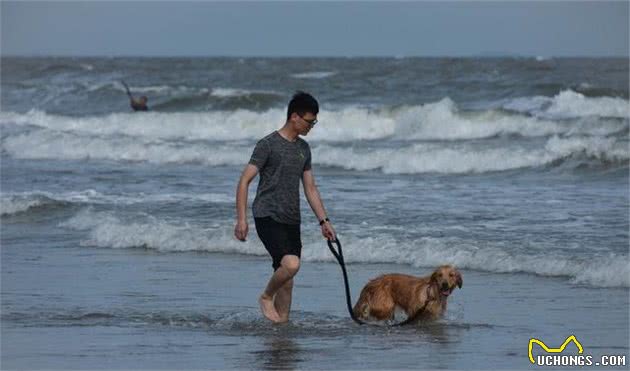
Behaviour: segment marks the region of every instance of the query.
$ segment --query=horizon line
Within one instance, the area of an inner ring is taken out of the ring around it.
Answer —
[[[10,57],[11,58],[270,58],[299,59],[303,58],[320,59],[331,59],[336,58],[340,59],[363,58],[392,58],[396,59],[415,58],[486,58],[490,59],[495,58],[541,58],[545,59],[558,58],[590,58],[594,59],[605,58],[630,58],[630,55],[554,55],[532,54],[516,54],[486,53],[462,55],[449,54],[441,55],[405,55],[401,54],[395,55],[292,55],[245,55],[235,54],[231,55],[227,54],[205,55],[198,54],[186,55],[172,55],[150,54],[143,55],[137,54],[112,54],[108,55],[104,54],[7,54],[0,52],[0,58]]]

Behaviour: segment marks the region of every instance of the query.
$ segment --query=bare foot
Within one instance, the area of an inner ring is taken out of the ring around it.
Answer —
[[[265,317],[271,321],[276,323],[280,322],[280,318],[277,312],[274,307],[273,298],[268,296],[269,295],[262,294],[259,298],[260,309]]]

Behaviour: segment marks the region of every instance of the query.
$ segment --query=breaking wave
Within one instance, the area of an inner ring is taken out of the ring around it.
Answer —
[[[397,146],[381,147],[377,145],[350,146],[321,143],[310,145],[317,165],[340,167],[357,171],[376,170],[394,174],[435,173],[453,174],[462,173],[477,173],[552,166],[571,159],[577,167],[583,163],[596,166],[626,166],[630,157],[626,142],[613,138],[591,137],[566,137],[553,136],[545,141],[543,145],[532,148],[511,143],[505,146],[489,146],[484,143],[458,143],[451,145],[440,143],[413,143],[403,142]],[[189,163],[217,166],[246,164],[254,143],[210,143],[202,141],[183,142],[155,141],[141,142],[132,137],[122,137],[106,138],[95,136],[84,137],[69,133],[41,130],[6,138],[2,144],[3,151],[16,158],[27,159],[93,160],[104,160],[157,163]]]
[[[309,135],[309,139],[320,141],[345,141],[387,139],[416,140],[462,140],[486,138],[504,135],[515,135],[523,137],[534,137],[561,134],[588,134],[607,135],[628,129],[628,102],[617,98],[605,98],[609,105],[597,103],[601,98],[583,98],[584,102],[564,103],[567,99],[558,99],[554,105],[545,105],[547,97],[532,97],[505,103],[503,108],[527,114],[509,113],[493,110],[474,112],[462,112],[451,99],[447,98],[434,103],[390,109],[370,109],[351,106],[335,111],[320,111],[318,127]],[[27,125],[59,131],[104,135],[121,134],[146,139],[189,139],[228,140],[257,139],[278,128],[284,121],[286,113],[284,109],[269,109],[263,112],[241,109],[207,112],[179,112],[165,113],[151,112],[143,114],[119,113],[101,116],[75,117],[55,115],[33,110],[25,114],[6,112],[0,113],[0,125]],[[584,115],[580,120],[568,122],[529,116],[545,106],[547,114],[569,111],[569,106],[575,106],[572,117]],[[594,121],[591,116],[597,112],[603,116]],[[235,98],[230,95],[221,93],[219,97]],[[235,95],[238,100],[250,96]]]
[[[630,287],[630,262],[627,255],[617,255],[611,252],[605,255],[581,256],[555,254],[542,249],[538,252],[511,250],[504,246],[478,246],[470,241],[453,238],[422,238],[411,241],[398,241],[392,236],[381,234],[377,237],[340,236],[344,239],[345,260],[349,263],[384,263],[407,264],[419,267],[432,267],[442,264],[454,264],[461,268],[500,273],[521,272],[547,276],[567,276],[573,283],[599,287]],[[253,232],[246,242],[236,241],[232,235],[232,220],[226,220],[210,228],[203,228],[185,223],[166,222],[147,214],[141,216],[135,215],[129,220],[109,212],[94,212],[86,208],[60,226],[67,228],[86,231],[89,238],[82,242],[86,246],[95,246],[103,248],[135,248],[140,247],[164,252],[203,251],[266,256],[266,252]],[[321,238],[314,236],[305,236],[302,258],[307,261],[318,261],[333,262],[334,258],[327,250],[322,248]]]
[[[228,194],[210,193],[203,194],[199,193],[192,194],[180,193],[163,193],[147,194],[143,193],[118,195],[114,194],[106,194],[90,189],[83,191],[73,191],[58,193],[39,191],[15,193],[3,193],[0,198],[0,215],[7,216],[36,210],[38,211],[47,208],[54,208],[66,206],[73,204],[95,205],[98,204],[121,205],[130,205],[142,203],[169,203],[184,202],[188,201],[192,202],[223,203],[233,203],[233,196]]]
[[[350,106],[334,111],[322,111],[319,115],[320,123],[307,137],[317,158],[317,164],[342,167],[355,170],[381,170],[386,173],[456,173],[483,172],[552,166],[571,159],[576,167],[586,162],[589,166],[626,166],[629,158],[627,137],[630,125],[626,101],[615,98],[588,98],[569,91],[552,98],[536,97],[506,103],[503,110],[462,111],[450,98],[422,105],[393,108],[372,109]],[[102,116],[74,117],[55,115],[33,110],[25,114],[6,112],[0,113],[0,125],[3,129],[1,144],[3,153],[19,159],[40,159],[138,161],[156,163],[196,163],[214,166],[240,165],[246,162],[256,140],[279,128],[285,117],[284,109],[272,109],[261,112],[242,109],[205,112],[186,112],[131,114],[116,113]],[[248,99],[250,92],[214,91],[218,99]],[[564,113],[570,112],[581,117],[566,118]]]
[[[550,119],[567,119],[594,116],[598,117],[621,118],[626,118],[630,117],[630,105],[628,101],[620,98],[606,97],[588,97],[572,90],[565,90],[552,97],[539,96],[514,99],[504,104],[503,108],[517,112],[526,113],[539,117]]]
[[[5,195],[3,194],[0,200],[0,216],[9,216],[35,210],[39,211],[48,208],[63,207],[66,203],[66,202],[49,197],[43,194]]]

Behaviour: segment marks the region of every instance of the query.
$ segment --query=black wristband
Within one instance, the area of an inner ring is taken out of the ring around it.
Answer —
[[[320,226],[324,224],[326,222],[330,221],[329,218],[326,217],[326,218],[320,221],[319,224]]]

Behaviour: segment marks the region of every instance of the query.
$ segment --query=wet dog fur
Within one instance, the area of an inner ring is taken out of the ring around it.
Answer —
[[[456,268],[450,265],[444,265],[437,268],[430,276],[418,277],[402,274],[388,274],[380,276],[370,281],[362,290],[359,298],[353,309],[356,317],[363,320],[393,320],[397,309],[403,310],[409,318],[413,317],[414,321],[440,318],[446,310],[448,298],[456,286],[461,288],[463,284],[462,276]]]

